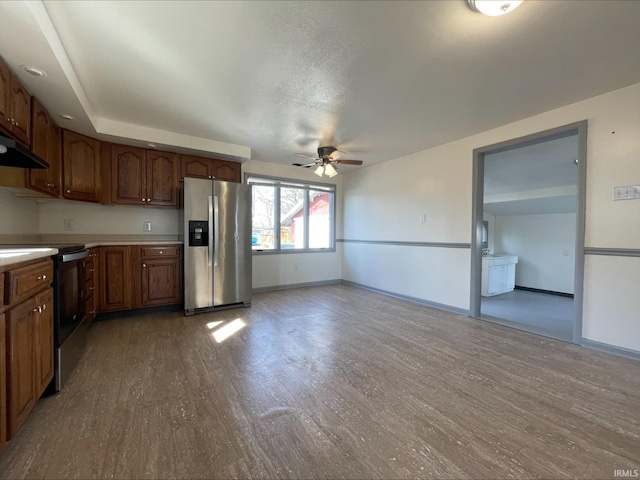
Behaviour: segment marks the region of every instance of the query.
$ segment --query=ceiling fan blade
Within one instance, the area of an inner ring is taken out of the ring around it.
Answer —
[[[302,153],[296,153],[296,155],[309,158],[316,159],[318,158],[315,156]]]
[[[364,161],[360,160],[354,160],[340,159],[333,162],[335,163],[349,165],[362,165]]]
[[[316,162],[312,162],[314,163],[305,164],[301,164],[297,163],[291,164],[294,166],[302,167],[304,168],[308,168],[317,164]]]

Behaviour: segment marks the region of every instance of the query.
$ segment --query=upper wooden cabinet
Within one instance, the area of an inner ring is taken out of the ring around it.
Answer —
[[[2,61],[0,61],[0,98],[0,112],[2,116],[0,119],[0,127],[7,132],[26,147],[30,147],[31,131],[31,95],[18,79]]]
[[[241,166],[239,163],[190,155],[181,155],[181,168],[182,178],[186,177],[205,178],[241,183]]]
[[[50,169],[30,169],[28,177],[29,179],[29,187],[55,197],[59,197],[61,192],[62,177],[61,152],[61,130],[52,120],[50,116],[38,100],[34,98],[32,116],[32,145],[31,149],[35,154],[49,163]]]
[[[95,202],[99,202],[101,189],[100,178],[100,141],[68,130],[63,130],[63,172],[64,176],[63,197],[68,199]]]
[[[121,204],[144,205],[147,199],[146,192],[146,153],[144,149],[129,146],[113,144],[111,147],[111,202]]]
[[[156,151],[121,145],[111,145],[111,203],[123,204],[169,206],[177,207],[178,165],[177,154]]]

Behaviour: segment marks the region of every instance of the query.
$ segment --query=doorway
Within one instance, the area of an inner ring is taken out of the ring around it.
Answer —
[[[579,343],[582,337],[582,294],[584,259],[584,238],[587,122],[584,121],[474,150],[474,168],[473,223],[471,271],[471,316],[484,320],[569,342]]]

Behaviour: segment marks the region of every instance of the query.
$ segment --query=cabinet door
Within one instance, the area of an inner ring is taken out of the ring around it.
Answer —
[[[111,203],[141,205],[145,204],[147,199],[146,190],[146,155],[144,149],[122,145],[111,145],[111,160],[112,164],[111,177]]]
[[[64,198],[75,200],[98,202],[100,195],[100,141],[67,130],[63,130],[63,154]]]
[[[34,98],[33,106],[32,125],[32,152],[49,163],[50,169],[29,169],[29,187],[56,197],[60,195],[61,177],[61,165],[60,158],[61,148],[60,141],[61,143],[60,129],[53,122],[49,114],[39,102]]]
[[[213,175],[216,180],[219,180],[232,182],[241,183],[241,167],[239,163],[221,160],[213,160]]]
[[[181,155],[181,178],[188,177],[211,179],[213,174],[212,171],[212,159],[202,157],[187,155]]]
[[[35,297],[36,311],[34,317],[36,359],[35,370],[36,392],[36,400],[40,397],[53,378],[53,290],[49,288]]]
[[[17,432],[28,416],[36,403],[35,360],[36,360],[34,318],[34,312],[35,302],[32,298],[8,311],[7,326],[7,353],[8,421],[8,439],[12,438]]]
[[[177,206],[178,202],[177,196],[178,176],[178,159],[176,154],[171,153],[151,151],[147,151],[147,203],[152,205],[169,206]]]
[[[8,103],[10,88],[10,81],[11,73],[8,67],[0,59],[0,128],[8,132],[11,126],[10,122],[9,101]]]
[[[142,306],[168,305],[180,303],[181,299],[181,271],[179,258],[172,259],[152,260],[143,261],[142,266]]]
[[[18,79],[15,75],[11,74],[11,88],[9,101],[10,113],[12,120],[11,131],[15,138],[28,148],[30,147],[31,123],[31,95]]]
[[[100,311],[104,312],[109,311],[115,311],[131,309],[131,278],[132,276],[129,246],[116,246],[112,247],[101,247],[99,257],[100,261],[99,272],[100,304]]]
[[[7,367],[6,344],[6,333],[5,314],[0,314],[0,452],[5,448],[7,439],[7,399],[6,395],[7,391],[6,386],[6,373]]]
[[[507,290],[508,265],[490,266],[489,273],[489,294],[499,293],[503,292]]]

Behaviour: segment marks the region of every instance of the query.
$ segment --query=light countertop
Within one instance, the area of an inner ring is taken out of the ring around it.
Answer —
[[[54,248],[39,248],[0,248],[0,267],[11,265],[27,261],[43,258],[47,258],[57,254],[58,250]]]

